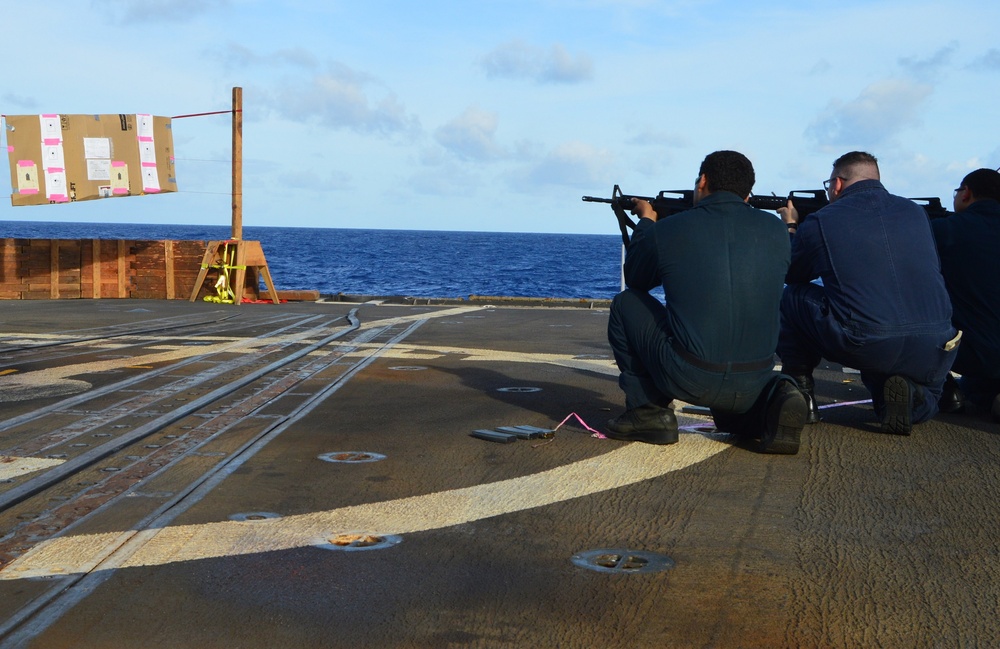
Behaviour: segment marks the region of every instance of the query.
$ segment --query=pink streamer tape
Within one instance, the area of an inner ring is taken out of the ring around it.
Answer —
[[[581,417],[574,412],[568,415],[560,424],[556,426],[554,430],[557,430],[567,422],[571,417],[576,419],[586,430],[591,431],[593,437],[601,439],[608,439],[605,435],[587,425]]]

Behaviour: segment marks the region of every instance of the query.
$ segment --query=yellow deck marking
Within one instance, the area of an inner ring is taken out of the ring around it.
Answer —
[[[6,369],[1,371],[0,372],[0,376],[11,374],[18,372],[18,370],[16,369]]]
[[[248,522],[226,521],[195,525],[181,525],[157,530],[112,532],[107,534],[60,537],[43,542],[1,570],[0,579],[16,579],[54,574],[75,574],[98,568],[101,560],[134,536],[147,537],[128,558],[118,556],[115,567],[154,566],[186,561],[235,556],[305,547],[325,542],[335,533],[362,532],[379,535],[411,533],[437,529],[561,502],[633,484],[682,469],[709,458],[732,446],[698,434],[683,434],[678,444],[663,447],[632,443],[602,455],[527,476],[453,490],[276,519]]]
[[[61,459],[39,458],[8,456],[0,455],[0,480],[5,480],[46,468],[61,464],[65,461]]]

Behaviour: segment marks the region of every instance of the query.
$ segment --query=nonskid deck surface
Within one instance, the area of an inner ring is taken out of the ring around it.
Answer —
[[[1000,635],[995,609],[1000,596],[999,430],[982,414],[940,416],[903,438],[879,433],[857,373],[828,365],[815,376],[824,421],[806,429],[798,456],[770,456],[740,448],[696,409],[678,407],[682,430],[679,444],[661,447],[599,439],[591,433],[620,411],[622,400],[606,339],[607,309],[461,305],[302,304],[221,306],[172,301],[85,300],[4,303],[0,316],[0,647],[858,647],[987,646]],[[471,436],[474,431],[520,426],[558,430],[551,436],[523,435],[506,444]]]

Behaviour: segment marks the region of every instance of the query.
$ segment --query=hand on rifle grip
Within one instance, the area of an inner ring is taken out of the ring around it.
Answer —
[[[790,198],[789,198],[785,207],[781,207],[776,210],[784,222],[789,225],[797,225],[799,221],[799,217],[798,212]]]

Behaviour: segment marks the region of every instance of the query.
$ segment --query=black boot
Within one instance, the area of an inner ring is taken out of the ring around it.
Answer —
[[[910,435],[912,427],[912,414],[914,403],[914,390],[912,385],[905,377],[898,375],[892,375],[886,381],[883,388],[883,411],[881,415],[881,428],[882,432],[899,435]]]
[[[765,429],[761,437],[759,449],[763,453],[786,454],[796,454],[799,449],[801,432],[805,425],[808,417],[808,405],[804,394],[792,381],[781,379],[767,405]]]
[[[960,413],[965,410],[965,397],[956,380],[950,372],[946,377],[939,403],[939,411],[946,414]]]
[[[811,373],[798,373],[789,375],[795,380],[806,401],[807,407],[807,411],[806,424],[814,424],[819,422],[821,418],[815,398],[815,384]]]
[[[613,439],[624,441],[636,441],[659,445],[672,444],[678,442],[678,426],[672,406],[668,407],[660,406],[652,403],[627,410],[618,417],[609,421],[607,425],[608,432],[607,436]]]

